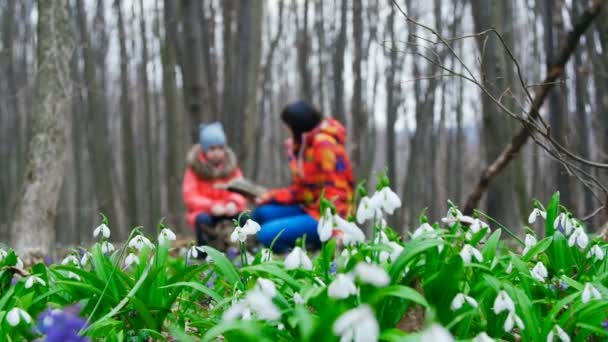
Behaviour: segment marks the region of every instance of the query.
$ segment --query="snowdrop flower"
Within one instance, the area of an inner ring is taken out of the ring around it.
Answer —
[[[86,266],[89,262],[92,257],[92,254],[89,252],[85,252],[82,257],[80,261],[80,263],[82,266]]]
[[[139,257],[132,253],[130,253],[125,259],[125,267],[129,267],[133,264],[139,264]]]
[[[364,263],[362,262],[357,264],[354,271],[356,276],[364,283],[367,283],[379,287],[387,286],[390,282],[390,277],[383,267],[374,264]]]
[[[154,246],[150,241],[149,239],[142,235],[138,235],[136,236],[130,240],[128,246],[132,248],[134,248],[139,251],[146,246],[151,247],[149,248],[154,248]]]
[[[472,260],[473,256],[478,262],[483,262],[483,257],[479,250],[468,244],[465,244],[462,249],[460,253],[459,253],[465,264],[470,264]]]
[[[281,316],[281,312],[277,306],[273,303],[272,298],[265,293],[255,290],[248,293],[245,300],[248,306],[260,319],[267,320],[278,320]],[[276,288],[275,291],[276,294]]]
[[[520,327],[518,328],[522,330],[524,329],[524,325],[522,320],[521,319],[514,311],[510,311],[504,323],[503,328],[505,332],[510,332],[515,326]]]
[[[267,262],[272,260],[272,251],[269,249],[262,249],[261,252],[261,261],[263,262]]]
[[[342,237],[342,241],[346,246],[355,244],[359,242],[365,242],[365,236],[362,230],[352,222],[346,220],[337,215],[334,216],[334,221],[336,224],[338,229],[343,233]]]
[[[20,257],[17,257],[16,265],[15,266],[20,269],[23,269],[24,268],[24,264]]]
[[[198,256],[199,252],[204,254],[205,253],[203,248],[201,247],[203,246],[193,246],[188,250],[187,254],[187,258],[189,259],[193,259],[198,258]]]
[[[479,307],[477,301],[473,298],[462,293],[458,293],[454,298],[451,304],[450,308],[452,311],[456,311],[460,309],[464,305],[465,301],[469,303],[469,305],[475,308]]]
[[[0,248],[0,262],[4,260],[4,259],[7,255],[8,254],[4,249]]]
[[[9,311],[6,316],[6,320],[9,324],[10,326],[15,327],[19,325],[22,320],[28,324],[30,324],[32,320],[31,316],[25,311],[20,308],[16,307],[15,307]]]
[[[348,298],[349,296],[357,294],[358,290],[353,281],[352,276],[344,274],[338,274],[329,286],[328,289],[328,296],[337,299],[341,299]]]
[[[587,236],[583,228],[579,227],[575,229],[574,230],[568,241],[568,245],[572,248],[575,244],[577,245],[582,249],[586,248],[588,244],[589,241]]]
[[[223,313],[222,320],[229,322],[239,319],[246,320],[251,320],[251,311],[244,301],[243,302],[235,303],[227,310]]]
[[[453,207],[451,207],[445,217],[441,219],[442,222],[451,226],[457,222],[461,222],[471,224],[474,222],[474,219],[471,217],[463,215],[457,208]]]
[[[163,245],[175,240],[176,240],[176,236],[171,230],[167,228],[163,228],[160,232],[158,238],[159,243]]]
[[[516,310],[515,309],[514,303],[508,294],[503,290],[501,290],[497,296],[494,302],[493,309],[495,314],[498,315],[503,311],[507,311],[511,312]]]
[[[374,204],[368,196],[364,196],[361,200],[357,209],[356,216],[357,221],[360,225],[371,219],[373,219],[377,209]]]
[[[410,238],[415,239],[419,237],[424,236],[431,238],[433,238],[437,237],[437,234],[434,229],[430,224],[425,222],[417,228],[414,232]]]
[[[271,298],[277,295],[277,291],[274,283],[270,280],[263,278],[258,278],[256,284],[255,288],[261,293]]]
[[[389,249],[390,247],[392,251],[393,252],[381,251],[379,255],[380,262],[384,263],[385,262],[390,258],[391,261],[395,261],[404,249],[401,245],[393,241],[388,242]]]
[[[371,307],[367,303],[343,313],[335,322],[333,326],[333,333],[336,335],[341,337],[339,341],[377,341],[380,334],[380,329],[374,313]]]
[[[475,217],[469,227],[469,232],[468,230],[465,236],[467,240],[471,240],[472,239],[474,234],[476,234],[482,230],[485,229],[489,228],[489,225],[486,223]]]
[[[248,236],[257,234],[261,229],[260,225],[256,222],[250,219],[248,219],[245,224],[241,227],[237,226],[233,232],[230,237],[231,242],[238,242],[236,241],[245,242]]]
[[[495,340],[489,336],[486,332],[482,332],[480,333],[472,339],[472,342],[495,342]]]
[[[115,250],[114,245],[107,241],[103,241],[101,245],[101,249],[102,253],[107,254],[108,254],[114,251]]]
[[[302,305],[306,303],[306,302],[301,295],[297,292],[295,292],[293,296],[294,303],[300,305]]]
[[[32,287],[33,287],[34,284],[37,283],[43,286],[46,286],[46,282],[41,278],[35,275],[34,275],[27,277],[25,284],[25,288],[28,289]]]
[[[423,331],[420,336],[419,341],[424,342],[434,342],[438,341],[445,342],[451,342],[455,341],[449,330],[438,324],[433,324]]]
[[[392,191],[389,187],[385,187],[378,191],[374,195],[375,199],[379,205],[379,207],[383,209],[383,211],[390,215],[392,215],[397,208],[401,207],[402,204],[400,199],[396,193]]]
[[[540,216],[544,219],[546,219],[546,212],[540,209],[536,208],[530,213],[530,214],[528,218],[528,223],[531,224],[535,223],[536,220],[538,216]]]
[[[537,244],[537,240],[533,235],[527,234],[526,233],[524,244],[525,242],[525,246],[523,252],[522,250],[522,255],[526,255],[530,250],[533,247]]]
[[[594,245],[590,250],[587,255],[587,258],[595,257],[596,260],[600,261],[604,259],[605,255],[605,253],[603,249],[598,245]]]
[[[592,299],[599,300],[601,299],[601,295],[597,289],[590,283],[586,283],[583,290],[582,295],[582,300],[583,304],[589,303],[588,302]]]
[[[78,266],[80,265],[80,263],[78,259],[75,255],[71,254],[70,254],[62,260],[61,264],[63,265],[72,264]]]
[[[545,281],[548,276],[548,272],[546,268],[542,262],[538,262],[534,267],[531,272],[532,277],[536,279],[541,282],[545,282]]]
[[[95,229],[93,233],[94,235],[94,237],[98,237],[101,234],[103,238],[109,238],[111,234],[109,227],[105,224],[102,224],[96,228]]]
[[[286,257],[284,261],[285,269],[290,270],[296,269],[300,267],[305,270],[312,270],[312,263],[310,259],[302,248],[298,247],[294,247],[291,253]]]
[[[322,242],[329,240],[332,236],[334,224],[334,217],[331,212],[330,208],[327,208],[325,213],[320,219],[318,223],[317,230],[319,237]]]
[[[572,220],[567,214],[562,212],[558,216],[555,220],[554,223],[554,228],[558,230],[560,226],[561,227],[566,235],[570,235],[571,232],[573,228]]]
[[[554,337],[557,336],[560,341],[565,342],[570,342],[570,338],[568,335],[560,326],[556,324],[552,330],[551,330],[547,336],[547,342],[552,342],[554,341]]]

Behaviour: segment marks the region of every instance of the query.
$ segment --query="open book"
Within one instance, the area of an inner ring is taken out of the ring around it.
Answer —
[[[250,198],[254,198],[260,196],[265,193],[267,189],[244,178],[238,178],[226,183],[221,184],[217,184],[213,187],[220,189],[223,189],[238,193]]]

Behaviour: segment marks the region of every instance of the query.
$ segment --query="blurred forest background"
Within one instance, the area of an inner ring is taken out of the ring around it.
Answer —
[[[463,62],[500,101],[517,113],[528,100],[518,78],[517,69],[496,35],[470,35],[495,27],[516,59],[532,93],[545,76],[568,32],[592,1],[560,0],[280,0],[70,0],[68,4],[69,33],[74,44],[68,61],[71,86],[67,111],[64,179],[54,224],[58,245],[74,245],[92,240],[91,229],[99,223],[101,211],[109,217],[115,240],[125,239],[131,227],[142,225],[151,232],[160,218],[165,216],[168,225],[188,234],[181,196],[181,181],[186,151],[197,139],[198,123],[221,120],[246,176],[267,187],[287,185],[290,180],[283,143],[287,133],[278,117],[284,104],[303,98],[348,126],[348,146],[358,180],[369,178],[373,186],[373,173],[387,169],[394,189],[401,195],[405,206],[395,221],[398,231],[415,228],[420,211],[427,206],[430,219],[436,220],[445,214],[448,199],[461,206],[485,166],[494,160],[521,127],[468,80],[446,73],[439,65],[464,73]],[[36,68],[37,12],[35,0],[0,0],[0,179],[0,241],[7,241],[25,170],[35,98]],[[602,163],[608,162],[608,10],[607,6],[585,33],[540,112],[558,141],[579,156]],[[531,140],[490,186],[479,207],[505,225],[521,231],[536,197],[544,203],[555,190],[561,191],[562,201],[578,215],[587,214],[602,204],[575,176]],[[451,52],[426,30],[406,19],[402,11],[450,40]],[[608,179],[606,168],[580,166],[605,184]],[[587,223],[591,231],[600,229],[607,215],[602,212]]]

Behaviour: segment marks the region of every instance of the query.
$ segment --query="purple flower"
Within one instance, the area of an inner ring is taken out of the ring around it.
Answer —
[[[606,320],[602,322],[602,327],[606,330],[608,331],[608,320]]]
[[[50,256],[48,255],[44,257],[44,262],[46,266],[50,266],[53,262],[53,258]]]
[[[45,341],[52,342],[68,341],[73,342],[81,342],[90,341],[88,338],[79,336],[78,333],[81,329],[85,327],[86,321],[78,316],[81,308],[78,304],[73,306],[64,308],[63,310],[57,309],[49,309],[42,313],[38,318],[37,328],[42,334],[46,335]]]
[[[233,260],[239,255],[239,252],[237,248],[232,246],[230,247],[229,247],[226,254],[227,254],[228,259],[232,261]]]
[[[337,265],[335,261],[332,261],[330,265],[330,271],[329,269],[330,274],[334,275],[337,271]]]

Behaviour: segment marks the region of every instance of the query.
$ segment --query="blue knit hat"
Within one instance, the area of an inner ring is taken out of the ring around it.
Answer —
[[[201,147],[202,145],[203,150],[207,150],[211,147],[216,146],[226,146],[226,138],[222,124],[219,122],[215,122],[210,124],[201,124],[199,130],[199,140]]]

